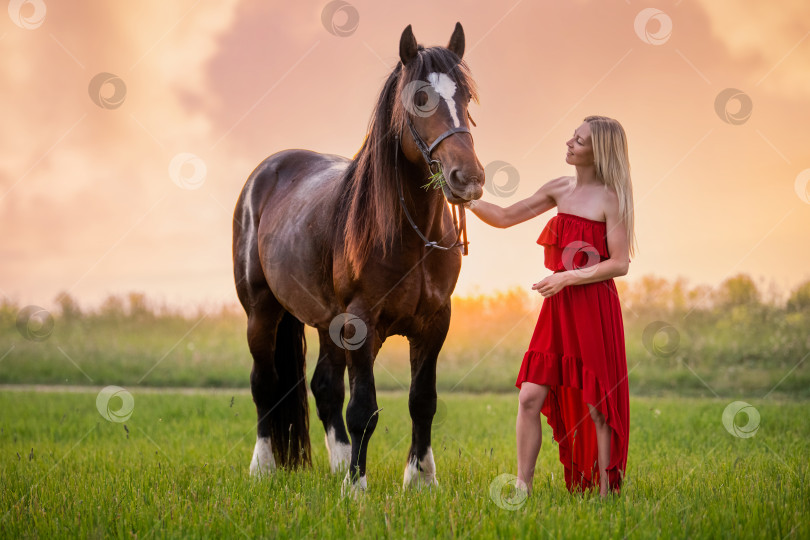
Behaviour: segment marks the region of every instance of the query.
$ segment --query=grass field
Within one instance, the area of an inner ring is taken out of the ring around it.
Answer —
[[[0,383],[188,387],[247,387],[252,361],[246,343],[246,318],[241,308],[203,310],[182,315],[159,309],[135,293],[126,300],[113,296],[95,312],[83,311],[66,302],[51,316],[49,329],[38,339],[35,321],[21,321],[22,306],[0,302]],[[634,395],[659,395],[665,391],[693,397],[762,396],[773,391],[774,396],[810,399],[810,282],[805,303],[796,308],[744,299],[732,303],[721,295],[712,306],[700,307],[701,290],[691,291],[688,302],[676,286],[644,281],[632,288],[619,284],[623,310],[630,392]],[[450,331],[438,361],[437,385],[440,391],[512,392],[515,378],[535,326],[542,298],[517,290],[476,297],[454,297]],[[382,390],[405,390],[410,378],[408,343],[402,337],[393,336],[385,342],[375,363],[376,386]],[[307,326],[307,365],[309,381],[319,353],[318,334]]]
[[[749,400],[761,417],[753,437],[732,436],[720,419],[730,399],[632,397],[628,467],[623,494],[614,500],[569,495],[565,488],[556,447],[546,423],[533,496],[526,501],[512,500],[507,490],[490,489],[501,474],[514,474],[514,425],[516,394],[441,394],[433,442],[440,486],[432,492],[403,492],[401,484],[410,430],[404,393],[381,393],[378,400],[383,410],[369,450],[369,490],[360,501],[340,498],[340,478],[330,475],[321,426],[312,412],[313,468],[297,472],[281,472],[257,482],[246,473],[255,437],[255,412],[248,392],[162,393],[133,390],[132,416],[123,423],[108,421],[97,410],[97,387],[74,393],[13,391],[0,392],[0,534],[4,538],[98,537],[157,538],[201,537],[470,538],[520,537],[609,538],[810,538],[810,490],[809,486],[810,426],[806,401]],[[737,424],[746,424],[745,414],[737,416]],[[113,397],[112,411],[123,405]]]

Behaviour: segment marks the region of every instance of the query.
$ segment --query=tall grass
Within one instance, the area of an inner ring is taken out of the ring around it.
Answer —
[[[788,301],[778,301],[774,293],[760,291],[749,277],[742,275],[730,278],[714,289],[704,286],[688,287],[684,280],[669,281],[649,276],[632,283],[616,280],[624,318],[631,392],[637,395],[671,393],[700,396],[774,393],[802,398],[810,397],[810,373],[807,358],[810,348],[810,280],[790,293]],[[238,306],[182,312],[151,304],[143,295],[134,293],[124,297],[112,296],[96,309],[84,308],[71,296],[60,296],[51,312],[54,319],[53,334],[41,341],[26,340],[16,327],[22,306],[7,301],[0,305],[0,383],[18,383],[246,387],[252,362],[246,344],[246,317]],[[453,298],[451,327],[439,360],[437,384],[441,390],[486,391],[510,391],[533,330],[542,299],[535,293],[515,289],[486,295]],[[407,341],[396,335],[385,342],[375,368],[378,389],[407,389],[410,377]],[[318,334],[307,328],[309,376],[318,356]]]

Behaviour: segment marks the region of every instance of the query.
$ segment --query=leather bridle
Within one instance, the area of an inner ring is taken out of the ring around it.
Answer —
[[[454,228],[458,232],[455,241],[451,246],[441,246],[435,241],[431,241],[423,234],[414,221],[409,212],[405,203],[402,183],[399,176],[397,158],[400,151],[398,143],[395,155],[395,168],[399,194],[400,205],[411,226],[417,234],[425,243],[425,247],[448,250],[461,246],[463,256],[468,254],[468,243],[466,233],[466,224],[465,209],[463,204],[451,203]],[[409,115],[406,122],[414,141],[425,161],[431,174],[435,174],[441,171],[441,162],[432,158],[432,153],[443,140],[457,133],[470,133],[469,129],[463,126],[449,129],[437,137],[429,147],[419,134],[412,122]],[[458,218],[456,207],[458,207]]]

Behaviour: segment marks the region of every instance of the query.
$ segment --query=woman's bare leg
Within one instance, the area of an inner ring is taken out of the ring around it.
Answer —
[[[516,424],[517,453],[518,475],[517,487],[524,487],[530,494],[537,459],[542,443],[542,428],[540,412],[549,391],[548,386],[525,382],[521,386],[519,397],[519,407]]]
[[[610,451],[612,430],[605,420],[604,415],[590,404],[587,404],[589,408],[591,416],[594,422],[596,432],[598,449],[598,463],[600,479],[600,495],[603,497],[609,494],[609,479],[607,469],[610,459]]]

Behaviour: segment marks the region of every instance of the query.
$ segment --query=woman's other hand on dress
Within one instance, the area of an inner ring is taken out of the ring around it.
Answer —
[[[562,290],[567,285],[566,276],[562,275],[565,273],[556,273],[548,276],[539,282],[532,285],[532,289],[538,291],[544,297],[550,297]]]

